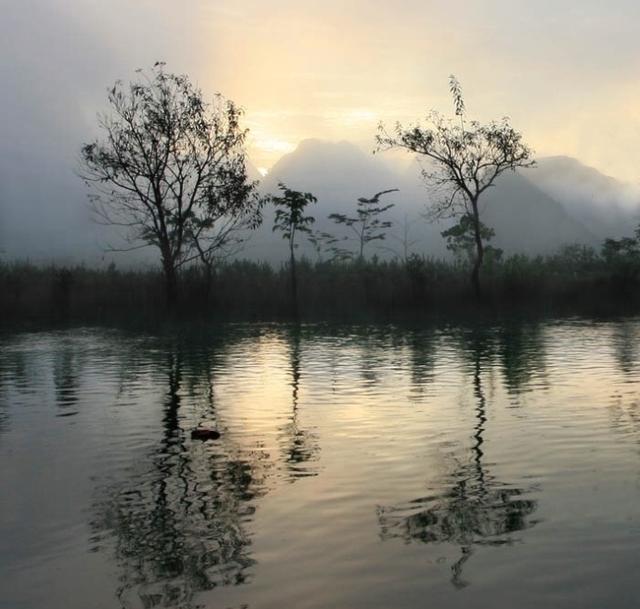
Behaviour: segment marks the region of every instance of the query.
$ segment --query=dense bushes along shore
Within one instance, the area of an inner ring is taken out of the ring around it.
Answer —
[[[425,258],[414,255],[405,260],[379,260],[313,263],[304,259],[299,262],[298,279],[300,314],[302,319],[348,319],[361,317],[391,318],[408,314],[443,316],[478,312],[478,303],[473,300],[468,283],[468,267],[463,264]],[[121,319],[134,320],[160,319],[166,314],[163,277],[159,270],[120,270],[114,265],[101,270],[84,267],[39,266],[28,263],[0,263],[0,314],[4,323],[39,321],[109,322]],[[487,264],[484,274],[484,310],[506,311],[516,309],[563,311],[577,314],[640,309],[640,261],[634,256],[599,254],[589,248],[571,245],[555,255],[540,257],[514,256]],[[284,320],[289,313],[289,273],[286,265],[278,267],[246,259],[220,264],[211,278],[197,268],[187,269],[180,276],[181,293],[178,315],[186,319],[198,318]]]

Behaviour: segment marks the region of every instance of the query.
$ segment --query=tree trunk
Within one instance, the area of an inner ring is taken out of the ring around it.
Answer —
[[[293,319],[297,322],[299,318],[298,304],[297,283],[296,265],[293,240],[290,241],[290,267],[291,301],[291,312]]]
[[[177,304],[177,294],[178,290],[177,279],[177,273],[174,265],[171,260],[164,259],[163,263],[165,286],[165,294],[167,310],[170,314],[174,314],[176,312]]]
[[[205,280],[205,288],[204,301],[205,310],[208,312],[211,301],[211,294],[214,276],[213,266],[210,262],[206,262],[204,266]]]
[[[480,270],[483,263],[484,255],[484,247],[480,230],[480,221],[478,209],[478,204],[477,200],[472,201],[474,225],[474,237],[476,248],[476,254],[471,274],[471,283],[477,300],[481,300],[482,294],[480,280]]]

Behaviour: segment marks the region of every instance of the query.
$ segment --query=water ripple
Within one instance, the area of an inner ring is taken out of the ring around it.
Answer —
[[[565,607],[631,606],[640,522],[636,507],[640,498],[639,320],[595,321],[574,320],[435,327],[232,325],[178,334],[150,335],[91,329],[3,335],[0,361],[0,488],[12,490],[0,494],[0,570],[11,575],[0,596],[0,605],[15,607],[284,607],[419,607],[428,596],[437,607],[460,607],[466,590],[475,590],[473,604],[508,608],[519,593],[519,605]],[[190,436],[197,427],[219,430],[220,440],[203,442]]]

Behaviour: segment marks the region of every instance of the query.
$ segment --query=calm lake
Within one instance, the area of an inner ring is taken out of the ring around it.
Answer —
[[[0,603],[1,609],[203,608],[240,609],[555,608],[635,608],[640,602],[640,319],[610,321],[512,322],[483,327],[444,325],[435,327],[230,325],[175,334],[153,335],[91,328],[37,333],[3,334],[0,338]],[[192,440],[190,432],[203,424],[221,431],[219,441]]]

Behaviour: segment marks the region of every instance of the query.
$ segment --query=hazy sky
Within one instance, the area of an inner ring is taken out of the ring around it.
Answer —
[[[219,91],[244,106],[251,135],[250,154],[257,166],[267,168],[304,138],[348,139],[371,149],[378,119],[412,121],[433,108],[449,111],[448,75],[454,72],[462,83],[469,115],[484,119],[509,115],[539,155],[569,154],[612,175],[635,182],[640,181],[640,157],[636,143],[640,135],[640,3],[635,0],[467,0],[460,2],[425,0],[320,0],[182,0],[2,0],[0,27],[1,124],[0,159],[3,163],[2,178],[36,179],[42,169],[55,174],[58,167],[73,165],[81,141],[91,138],[97,111],[104,107],[106,87],[118,78],[128,79],[136,68],[149,66],[156,60],[166,60],[169,71],[186,72],[209,94]]]

